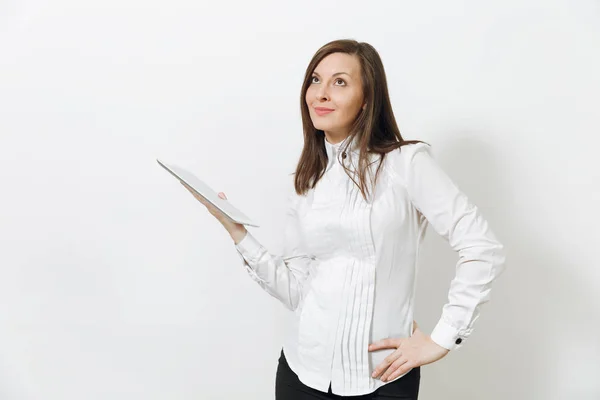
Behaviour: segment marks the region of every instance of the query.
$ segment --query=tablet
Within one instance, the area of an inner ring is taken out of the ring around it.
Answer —
[[[204,198],[222,212],[229,218],[237,223],[250,226],[259,227],[259,225],[255,223],[247,216],[242,212],[231,204],[228,200],[221,199],[216,192],[205,183],[190,172],[182,168],[175,165],[165,163],[157,159],[157,162],[172,175],[179,180],[184,182],[193,189],[193,191]]]

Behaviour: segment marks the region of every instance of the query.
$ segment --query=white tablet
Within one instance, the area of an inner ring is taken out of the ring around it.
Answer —
[[[254,222],[242,212],[235,207],[227,200],[221,199],[216,192],[205,183],[190,172],[180,167],[164,163],[157,159],[157,162],[172,175],[192,188],[196,193],[204,198],[232,220],[237,223],[250,226],[259,227],[259,225]]]

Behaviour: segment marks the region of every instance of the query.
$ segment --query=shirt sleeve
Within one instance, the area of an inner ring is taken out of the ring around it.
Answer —
[[[282,302],[289,310],[294,310],[298,307],[302,294],[302,287],[308,276],[310,264],[313,260],[306,252],[304,243],[299,227],[297,209],[297,196],[295,192],[288,197],[288,206],[285,217],[283,237],[283,255],[271,254],[249,231],[235,247],[247,271],[253,280],[257,282],[265,291]]]
[[[458,252],[459,258],[456,267],[456,274],[451,282],[447,302],[443,307],[441,316],[431,335],[431,339],[442,347],[451,350],[461,347],[463,342],[472,332],[474,323],[479,317],[481,305],[490,300],[492,281],[500,275],[505,269],[504,247],[497,239],[479,210],[457,186],[436,162],[430,153],[430,146],[424,143],[401,146],[401,152],[406,152],[404,169],[407,192],[413,204],[431,225],[435,231],[447,240],[452,248]]]

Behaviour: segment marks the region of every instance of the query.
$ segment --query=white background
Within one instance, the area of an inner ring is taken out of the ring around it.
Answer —
[[[495,284],[491,302],[483,307],[473,335],[461,349],[422,369],[421,400],[600,399],[600,236],[600,163],[598,153],[600,126],[600,3],[596,1],[403,1],[201,2],[188,0],[2,1],[0,5],[0,399],[273,399],[275,372],[288,312],[248,277],[226,231],[184,188],[155,162],[156,157],[189,168],[262,225],[251,231],[274,253],[279,252],[285,198],[302,144],[299,96],[304,71],[315,50],[332,39],[351,38],[370,43],[379,51],[385,65],[394,109],[403,137],[428,141],[442,166],[482,210],[508,251],[507,271]],[[440,316],[457,257],[431,229],[423,248],[418,286],[417,321],[428,334]]]

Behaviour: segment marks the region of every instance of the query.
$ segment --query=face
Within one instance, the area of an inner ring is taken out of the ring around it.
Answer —
[[[329,142],[336,143],[342,140],[349,134],[351,126],[364,105],[364,101],[359,60],[357,56],[344,53],[333,53],[324,58],[317,66],[314,71],[305,98],[314,127],[324,131]]]

